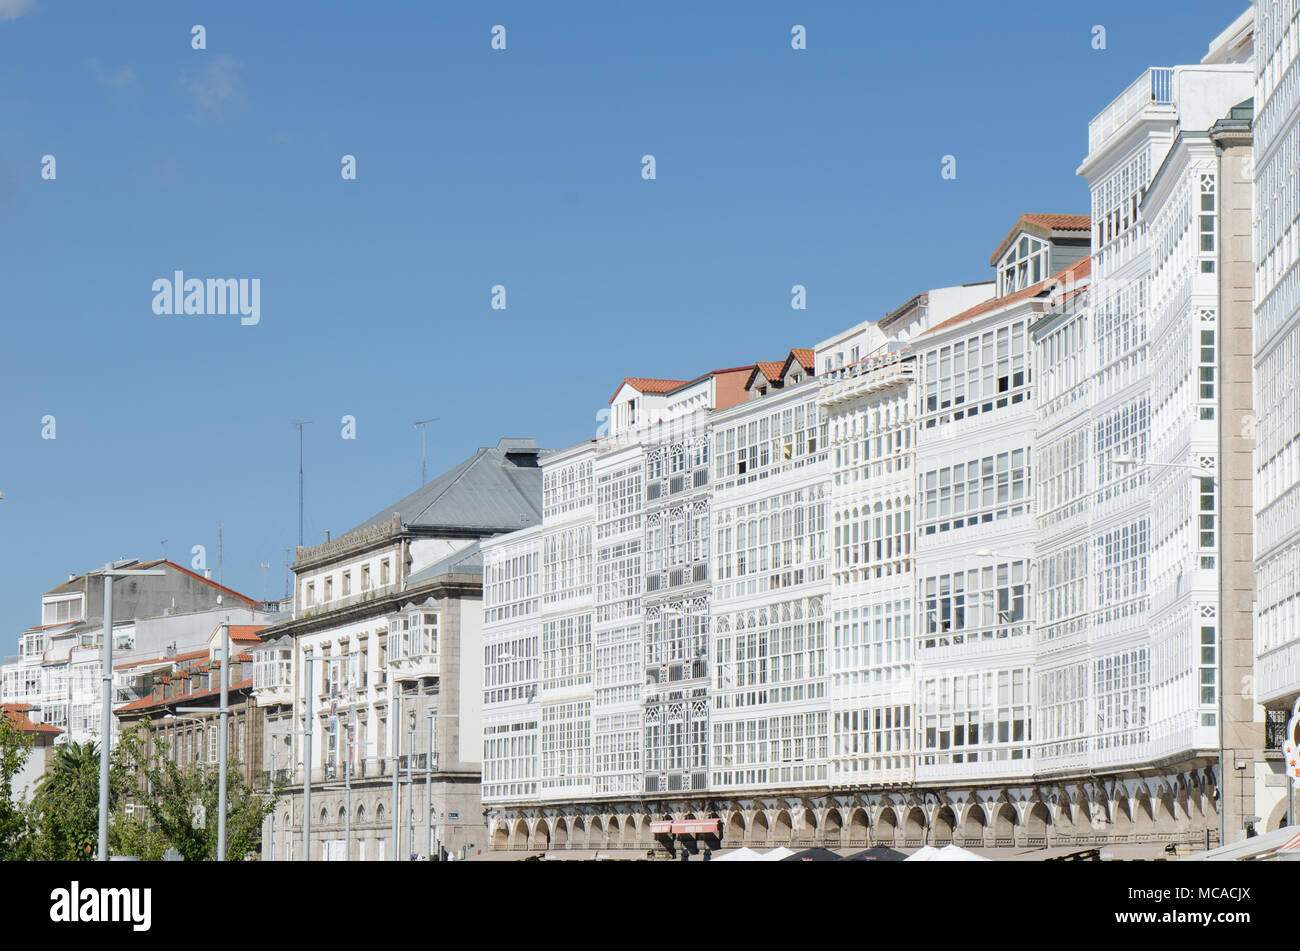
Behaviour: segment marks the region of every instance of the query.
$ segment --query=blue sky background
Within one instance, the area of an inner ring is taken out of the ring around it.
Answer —
[[[429,416],[429,472],[434,475],[502,436],[530,436],[555,449],[595,434],[598,413],[623,375],[689,378],[709,369],[774,358],[892,309],[923,288],[989,279],[988,255],[1021,212],[1088,212],[1087,189],[1074,173],[1086,150],[1087,122],[1148,66],[1194,62],[1246,4],[1188,0],[967,3],[416,3],[84,2],[0,0],[0,492],[0,650],[11,652],[22,629],[39,622],[39,595],[67,577],[120,557],[168,556],[185,565],[200,543],[216,576],[218,523],[225,522],[225,583],[256,597],[285,593],[284,549],[297,543],[297,417],[315,421],[306,431],[306,542],[346,531],[419,485],[420,441],[411,421]],[[262,321],[153,315],[151,283],[179,268],[192,277],[260,277]],[[807,286],[807,311],[790,310],[790,286]],[[490,50],[490,28],[506,25],[508,50]],[[642,181],[640,157],[656,155],[658,180]],[[508,310],[489,308],[491,286],[507,287]],[[340,179],[343,154],[357,156],[357,181]],[[957,180],[940,178],[942,155],[957,156]],[[794,23],[807,27],[808,49],[790,49]],[[207,27],[207,50],[190,49],[194,23]],[[40,179],[42,155],[56,156],[57,180]],[[1107,50],[1091,49],[1092,25],[1107,27]],[[357,439],[341,439],[343,414],[356,416]],[[40,438],[44,415],[57,417],[57,439]]]

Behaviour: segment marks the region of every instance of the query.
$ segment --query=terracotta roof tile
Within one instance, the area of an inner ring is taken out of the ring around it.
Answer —
[[[611,404],[619,391],[625,385],[629,385],[640,392],[645,393],[667,393],[690,381],[654,378],[624,377],[619,386],[609,400]]]
[[[794,356],[805,369],[812,370],[815,368],[815,353],[813,349],[799,348],[795,348],[791,350],[791,355]]]
[[[995,265],[1000,257],[1005,253],[1016,233],[1024,228],[1033,231],[1068,231],[1091,232],[1091,220],[1089,215],[1067,214],[1052,214],[1028,213],[1022,214],[999,244],[990,257],[990,264]]]
[[[1047,291],[1054,285],[1078,281],[1089,277],[1091,256],[1083,258],[1043,281],[1002,297],[990,299],[959,313],[927,330],[922,336],[927,336],[1017,302],[1036,297]]]
[[[145,697],[114,709],[114,713],[132,712],[145,710],[151,707],[162,707],[175,703],[220,693],[221,688],[217,687],[170,697],[160,700],[154,700],[151,696]],[[232,691],[251,688],[253,682],[251,677],[238,683],[231,683],[228,689]]]
[[[63,730],[48,724],[35,724],[25,714],[32,709],[32,705],[21,703],[2,704],[3,716],[14,724],[20,732],[26,733],[49,734],[61,734]]]

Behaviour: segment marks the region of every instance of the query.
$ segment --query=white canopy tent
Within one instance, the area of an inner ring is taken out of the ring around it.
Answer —
[[[784,847],[777,847],[760,856],[760,861],[780,861],[794,853],[791,850]]]
[[[764,858],[760,853],[747,847],[741,847],[711,859],[714,862],[741,861],[759,861]]]
[[[929,861],[935,861],[938,854],[939,850],[933,847],[926,845],[903,860],[906,861],[918,861],[922,862]]]
[[[1271,860],[1300,860],[1300,825],[1292,825],[1268,832],[1208,851],[1194,854],[1181,859],[1179,861],[1248,861]]]
[[[935,861],[951,861],[974,862],[992,861],[987,858],[953,844],[949,844],[938,850],[933,859]]]

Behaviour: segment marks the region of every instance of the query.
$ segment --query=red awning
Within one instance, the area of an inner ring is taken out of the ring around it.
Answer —
[[[650,830],[652,834],[667,834],[673,831],[673,823],[670,821],[652,821],[650,824]]]
[[[720,819],[706,819],[702,820],[696,820],[676,821],[671,824],[671,832],[678,834],[689,834],[693,835],[706,834],[718,834],[720,826]]]

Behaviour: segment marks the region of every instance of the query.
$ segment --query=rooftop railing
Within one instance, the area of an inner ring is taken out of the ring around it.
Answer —
[[[1149,105],[1173,105],[1173,67],[1151,67],[1139,76],[1128,88],[1089,123],[1089,152],[1093,153],[1132,118]]]

